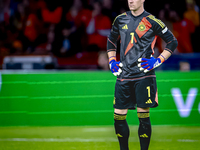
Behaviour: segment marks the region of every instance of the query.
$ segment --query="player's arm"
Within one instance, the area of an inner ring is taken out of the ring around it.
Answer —
[[[115,76],[120,75],[120,74],[122,71],[120,67],[122,67],[122,63],[119,62],[121,61],[117,61],[116,58],[117,44],[117,40],[119,36],[118,22],[117,18],[116,18],[113,23],[112,28],[107,40],[107,52],[109,60],[109,64],[111,71]]]
[[[161,54],[160,56],[164,57],[165,60],[162,61],[164,61],[168,59],[177,47],[178,46],[178,42],[177,40],[169,29],[165,26],[165,28],[160,32],[158,32],[158,36],[160,36],[167,44],[164,50]]]
[[[159,66],[170,57],[176,48],[178,44],[177,40],[171,32],[164,24],[163,22],[158,19],[154,18],[152,18],[153,22],[154,20],[153,29],[156,35],[160,36],[167,44],[164,50],[157,58],[151,57],[150,59],[142,58],[138,59],[139,62],[142,62],[138,64],[138,67],[140,67],[140,70],[144,70],[144,72],[147,72],[153,69],[158,67]]]

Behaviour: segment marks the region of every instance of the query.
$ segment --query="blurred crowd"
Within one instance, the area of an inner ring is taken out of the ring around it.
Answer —
[[[106,45],[107,37],[111,29],[112,23],[116,16],[128,10],[127,0],[60,0],[53,1],[47,0],[0,0],[0,57],[2,62],[3,57],[9,55],[52,55],[59,58],[63,58],[73,56],[85,52],[98,53],[98,62],[100,67],[104,69],[108,69],[107,65]],[[179,43],[176,53],[187,53],[200,52],[199,40],[200,38],[200,30],[199,15],[200,11],[198,2],[194,0],[161,0],[146,0],[145,5],[145,9],[163,21],[174,34]],[[165,43],[159,38],[156,45],[158,54],[164,49]]]
[[[158,15],[159,19],[161,19],[173,33],[177,39],[178,41],[178,45],[176,53],[187,53],[200,52],[199,39],[200,41],[200,11],[199,7],[196,3],[195,0],[185,0],[185,2],[175,4],[173,7],[173,5],[169,3],[165,3],[163,9],[160,10]],[[160,40],[158,43],[159,52],[166,45]]]

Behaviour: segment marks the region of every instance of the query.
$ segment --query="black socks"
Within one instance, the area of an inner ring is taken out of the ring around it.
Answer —
[[[140,124],[139,123],[138,135],[139,137],[141,150],[148,150],[149,145],[151,136],[151,125],[149,116],[149,112],[137,112],[138,116]],[[126,119],[126,113],[125,115],[117,114],[115,112],[114,117],[114,123],[115,131],[119,141],[120,146],[120,150],[129,150],[128,144],[129,134],[129,128]]]
[[[148,150],[149,145],[150,141],[151,133],[151,125],[149,116],[149,112],[139,112],[138,114],[139,122],[140,122],[138,131],[138,135],[140,140],[140,144],[141,150]]]
[[[120,150],[129,150],[128,145],[129,132],[129,128],[126,120],[126,113],[125,115],[117,114],[115,112],[114,117],[115,124],[114,122],[115,131],[119,141],[120,146]]]

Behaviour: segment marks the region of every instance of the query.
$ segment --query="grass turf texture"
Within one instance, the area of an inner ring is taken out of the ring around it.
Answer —
[[[0,150],[63,150],[119,150],[119,147],[117,139],[115,135],[114,128],[113,126],[83,126],[79,127],[0,127]],[[152,129],[153,131],[150,145],[149,150],[196,150],[200,148],[200,127],[192,126],[153,126]],[[137,135],[138,126],[130,126],[130,135],[129,144],[130,150],[139,150],[139,141]]]

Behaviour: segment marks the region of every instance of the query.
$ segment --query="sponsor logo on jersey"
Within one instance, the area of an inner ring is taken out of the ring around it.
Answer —
[[[123,26],[122,29],[128,29],[128,28],[127,24]]]

